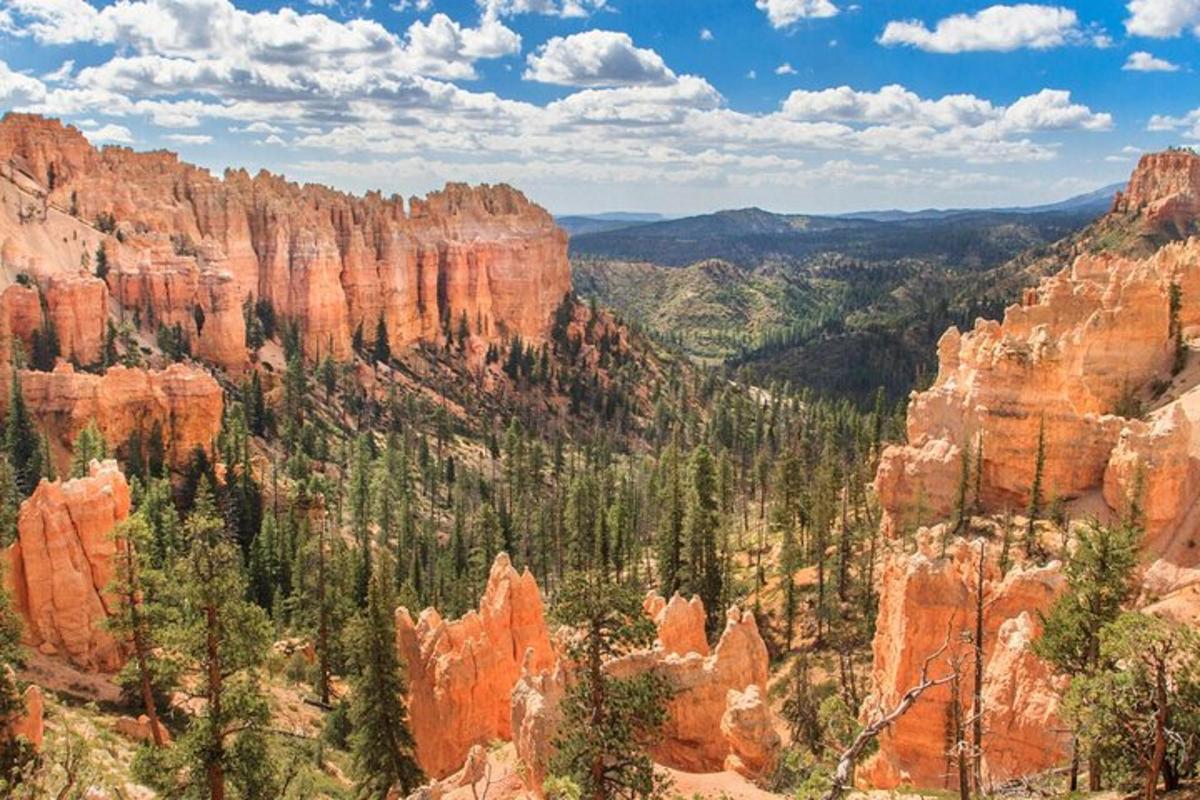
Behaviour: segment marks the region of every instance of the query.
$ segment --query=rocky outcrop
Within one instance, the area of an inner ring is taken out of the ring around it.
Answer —
[[[1064,585],[1057,562],[1044,567],[1014,568],[1002,576],[997,565],[998,547],[992,543],[984,549],[983,709],[984,713],[983,772],[989,785],[1049,769],[1063,762],[1070,742],[1058,715],[1060,685],[1047,666],[1033,655],[1029,645],[1041,633],[1037,613],[1047,611]],[[863,706],[866,714],[893,709],[907,690],[918,683],[924,661],[945,646],[945,650],[930,666],[930,677],[947,676],[959,660],[964,718],[969,718],[973,691],[975,604],[978,597],[977,575],[982,541],[952,540],[943,557],[940,552],[941,528],[918,533],[918,551],[910,554],[896,547],[886,556],[881,581],[878,622],[874,642],[873,693]],[[907,712],[879,737],[879,751],[861,769],[859,778],[875,788],[892,788],[902,785],[929,788],[949,788],[947,725],[952,718],[951,691],[946,684],[927,690]]]
[[[1163,247],[1148,259],[1132,259],[1103,254],[1079,256],[1071,267],[1044,281],[1022,304],[1008,308],[1002,323],[979,320],[967,335],[952,327],[939,342],[939,373],[932,387],[913,396],[908,413],[908,443],[884,450],[875,485],[886,514],[885,529],[894,532],[943,518],[952,511],[959,485],[964,450],[971,452],[973,484],[977,454],[983,451],[979,480],[981,500],[988,511],[1025,507],[1036,466],[1039,435],[1044,439],[1043,497],[1075,498],[1101,490],[1114,512],[1125,509],[1135,474],[1144,474],[1149,490],[1148,547],[1157,555],[1173,549],[1193,564],[1200,554],[1194,547],[1176,546],[1176,540],[1193,536],[1182,520],[1193,504],[1200,468],[1190,443],[1192,422],[1169,406],[1147,421],[1117,416],[1130,398],[1142,397],[1154,381],[1169,381],[1176,344],[1171,334],[1171,287],[1180,292],[1179,324],[1186,332],[1200,322],[1200,239]]]
[[[1114,200],[1113,211],[1117,213],[1142,215],[1152,226],[1171,224],[1181,231],[1193,227],[1200,216],[1200,156],[1190,151],[1170,151],[1143,155],[1125,191],[1118,193]]]
[[[682,641],[704,641],[704,611],[698,599],[687,603],[677,596],[669,603],[651,596],[643,607],[660,622],[658,639],[653,649],[631,653],[607,663],[604,668],[617,679],[652,672],[664,678],[672,694],[667,704],[667,721],[649,750],[656,763],[691,772],[717,772],[728,769],[758,778],[770,770],[778,751],[779,740],[769,708],[763,703],[768,676],[768,654],[751,613],[730,608],[723,633],[713,653],[668,649]],[[551,675],[526,670],[513,692],[513,726],[517,751],[525,767],[528,789],[539,794],[561,718],[558,705],[570,679],[570,669],[562,666]],[[664,608],[677,608],[676,614],[662,614]],[[686,630],[685,619],[690,619],[691,630]]]
[[[88,477],[61,482],[43,481],[22,505],[18,517],[17,541],[8,549],[9,567],[6,573],[16,608],[24,623],[24,634],[29,645],[49,655],[62,655],[80,668],[110,672],[119,668],[123,660],[120,644],[104,626],[110,611],[106,587],[113,576],[116,545],[111,536],[113,528],[130,514],[130,489],[114,461],[101,463],[93,462]]]
[[[222,388],[208,372],[189,364],[174,364],[161,371],[113,366],[102,375],[74,371],[71,365],[61,363],[51,372],[22,371],[20,377],[22,390],[27,406],[39,429],[49,436],[52,454],[59,469],[66,469],[74,441],[80,432],[94,419],[110,448],[122,448],[136,431],[148,442],[155,427],[161,432],[168,463],[178,469],[184,468],[197,446],[211,453],[213,443],[220,429],[223,401]],[[0,406],[7,406],[7,393],[1,393]]]
[[[0,719],[0,742],[10,739],[23,738],[36,749],[40,749],[44,736],[44,700],[40,687],[30,684],[21,695],[21,705],[18,713]],[[15,673],[8,664],[2,666],[3,674],[0,678],[0,683],[11,689],[17,686]]]
[[[555,661],[544,617],[543,606],[536,582],[530,572],[517,573],[506,554],[496,557],[478,612],[472,611],[458,620],[444,621],[434,608],[425,609],[415,623],[406,608],[396,610],[397,646],[406,664],[409,687],[409,712],[419,765],[432,778],[443,778],[459,768],[473,745],[512,739],[512,714],[509,697],[524,667],[534,673],[551,669]]]
[[[709,648],[705,628],[705,612],[702,601],[697,595],[687,602],[677,592],[668,603],[658,593],[650,592],[643,604],[644,613],[654,621],[657,629],[657,643],[664,652],[682,655],[693,652],[708,656]]]
[[[110,268],[108,283],[119,303],[149,323],[181,324],[197,355],[231,369],[247,363],[243,302],[250,298],[269,301],[278,317],[298,322],[308,356],[348,357],[356,329],[370,343],[382,317],[392,349],[441,336],[443,329],[464,319],[473,334],[490,340],[513,334],[535,341],[547,335],[554,310],[571,287],[564,234],[549,215],[511,187],[451,185],[422,199],[385,198],[376,192],[357,198],[317,185],[300,186],[264,172],[227,171],[220,179],[163,151],[137,153],[121,147],[94,150],[77,130],[36,116],[8,114],[0,124],[0,161],[50,208],[47,218],[66,211],[83,221],[112,221],[120,235],[103,242]],[[9,232],[12,251],[26,251],[21,242],[40,236],[36,219]]]

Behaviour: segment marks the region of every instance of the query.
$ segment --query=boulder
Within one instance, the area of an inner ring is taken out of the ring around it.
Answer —
[[[780,738],[775,728],[775,720],[759,686],[752,684],[743,691],[731,689],[727,696],[726,708],[721,720],[721,732],[728,744],[729,752],[724,763],[724,770],[736,772],[749,779],[754,780],[770,774],[774,767],[780,746]]]

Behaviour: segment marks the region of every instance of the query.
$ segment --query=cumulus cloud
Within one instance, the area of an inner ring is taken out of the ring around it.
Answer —
[[[1200,107],[1181,116],[1159,115],[1153,115],[1147,125],[1147,130],[1151,132],[1181,132],[1184,136],[1194,139],[1200,139]]]
[[[712,31],[707,28],[702,28],[699,34],[700,41],[713,41],[715,37]]]
[[[1158,38],[1169,38],[1178,36],[1185,30],[1190,29],[1195,35],[1200,36],[1200,0],[1131,0],[1127,5],[1129,16],[1124,23],[1127,31],[1130,35]]]
[[[123,126],[115,124],[106,124],[94,129],[83,129],[83,134],[93,143],[133,144],[134,139],[130,130]]]
[[[536,14],[566,18],[581,18],[589,16],[596,11],[603,9],[607,6],[607,0],[476,0],[477,5],[484,11],[485,16],[495,17],[512,16],[523,14]]]
[[[85,42],[116,46],[133,54],[130,58],[153,57],[187,60],[191,67],[217,73],[245,73],[244,80],[273,84],[295,82],[307,73],[331,72],[333,77],[357,70],[372,69],[455,79],[474,78],[474,61],[520,52],[520,37],[492,16],[482,18],[477,28],[467,28],[443,14],[436,14],[427,22],[415,21],[402,38],[373,20],[358,18],[342,22],[320,13],[300,13],[286,6],[276,11],[251,12],[238,8],[229,0],[126,0],[98,9],[84,0],[9,0],[21,26],[20,30],[42,43],[62,45]]]
[[[784,62],[774,69],[776,75],[795,75],[797,72],[790,62]]]
[[[756,0],[756,7],[760,10],[765,12],[770,23],[775,28],[785,28],[793,25],[803,19],[818,19],[836,16],[839,12],[838,7],[830,0]]]
[[[1106,113],[1097,113],[1082,104],[1073,103],[1067,91],[1048,89],[1020,98],[1006,108],[969,94],[946,95],[935,100],[923,98],[901,85],[893,84],[876,91],[858,91],[846,86],[817,91],[796,90],[782,104],[782,112],[795,119],[812,120],[818,119],[867,124],[934,129],[988,129],[997,133],[1023,133],[1041,130],[1079,129],[1097,131],[1112,128],[1112,117]]]
[[[1150,52],[1138,51],[1131,54],[1121,69],[1127,71],[1150,72],[1174,72],[1179,70],[1179,66],[1169,61],[1153,56]]]
[[[45,98],[46,88],[42,81],[12,70],[4,61],[0,59],[0,105],[16,107],[39,102]]]
[[[1076,13],[1069,8],[1031,4],[993,5],[974,14],[960,13],[941,19],[932,30],[919,20],[895,21],[888,22],[878,41],[886,46],[907,45],[929,52],[948,54],[975,51],[1011,51],[1024,48],[1047,49],[1081,41],[1084,37]]]
[[[179,144],[190,145],[203,145],[212,143],[213,139],[212,135],[196,134],[169,134],[162,137],[168,140]]]
[[[523,74],[525,79],[544,83],[581,87],[664,86],[673,84],[678,78],[654,50],[636,47],[628,34],[614,31],[591,30],[565,37],[553,37],[527,58],[528,67]]]

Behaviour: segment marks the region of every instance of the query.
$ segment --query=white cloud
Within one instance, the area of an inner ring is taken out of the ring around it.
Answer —
[[[429,10],[433,5],[433,0],[398,0],[388,5],[390,9],[398,13],[403,13],[412,10],[419,12],[424,12]]]
[[[212,135],[196,134],[169,134],[162,137],[168,140],[179,144],[190,145],[203,145],[212,143],[213,139]]]
[[[81,132],[94,144],[99,143],[132,144],[134,139],[129,129],[123,126],[114,124],[106,124],[98,128],[89,130],[85,129]]]
[[[83,0],[9,0],[23,31],[44,44],[92,43],[116,46],[130,53],[129,60],[152,56],[184,60],[214,75],[237,76],[238,81],[287,86],[309,82],[306,75],[313,74],[313,83],[342,81],[342,76],[366,69],[458,79],[474,78],[474,61],[520,52],[520,37],[489,15],[475,28],[464,27],[444,14],[436,14],[427,22],[415,21],[402,38],[373,20],[358,18],[340,22],[320,13],[300,13],[286,6],[276,11],[249,12],[235,6],[230,0],[126,0],[98,9]]]
[[[803,19],[816,19],[833,17],[839,13],[838,7],[830,0],[756,0],[756,7],[765,12],[772,27],[777,28],[789,27]]]
[[[1195,35],[1200,36],[1200,0],[1130,0],[1126,6],[1130,15],[1125,22],[1126,31],[1131,35],[1158,38],[1169,38],[1178,36],[1186,29],[1190,29]]]
[[[1122,69],[1126,71],[1151,72],[1175,72],[1179,70],[1178,65],[1154,56],[1148,52],[1142,51],[1131,53]]]
[[[651,49],[637,48],[628,34],[614,31],[591,30],[565,37],[553,37],[527,58],[528,67],[524,73],[524,79],[557,85],[587,87],[650,86],[664,86],[673,84],[677,79],[659,55]]]
[[[1007,107],[997,106],[987,100],[968,94],[947,95],[935,100],[926,99],[900,85],[892,84],[874,92],[858,91],[846,86],[817,91],[795,90],[783,102],[782,112],[792,118],[804,120],[833,120],[850,123],[940,129],[989,129],[997,133],[1022,133],[1040,130],[1080,129],[1085,130],[1108,130],[1113,123],[1110,114],[1093,112],[1084,105],[1072,103],[1069,92],[1049,89],[1019,99]]]
[[[1200,139],[1200,107],[1178,117],[1166,115],[1153,115],[1147,125],[1147,131],[1154,132],[1181,132],[1184,136],[1194,139]]]
[[[607,0],[476,0],[476,4],[484,11],[485,16],[492,17],[514,16],[524,14],[536,14],[566,18],[583,18],[607,7]]]
[[[75,66],[75,60],[69,59],[63,62],[57,69],[43,76],[44,80],[55,83],[64,81],[70,78]]]
[[[0,104],[11,107],[17,107],[32,103],[40,102],[46,96],[46,88],[42,81],[12,70],[4,61],[0,59]]]
[[[907,45],[933,53],[957,53],[975,51],[1010,51],[1024,48],[1047,49],[1081,41],[1083,37],[1076,13],[1069,8],[1031,4],[993,5],[974,14],[960,13],[941,19],[932,30],[919,20],[889,21],[878,41],[885,45]]]
[[[757,79],[757,71],[754,69],[752,69],[747,72],[746,77],[748,79],[753,80]]]
[[[774,69],[776,75],[795,75],[797,72],[790,62],[784,62]]]
[[[713,41],[715,37],[712,31],[707,28],[702,28],[699,34],[700,41],[707,41],[705,42]]]

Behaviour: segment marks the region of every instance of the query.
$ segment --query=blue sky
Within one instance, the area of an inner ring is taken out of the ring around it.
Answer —
[[[219,171],[228,165],[270,170],[355,191],[422,194],[449,180],[511,182],[558,214],[627,209],[678,214],[752,205],[774,210],[819,213],[869,208],[1030,204],[1053,200],[1126,178],[1140,152],[1200,140],[1200,0],[1016,3],[807,0],[303,0],[293,3],[225,0],[0,0],[0,108],[36,111],[76,124],[95,141],[176,150],[186,159]]]

